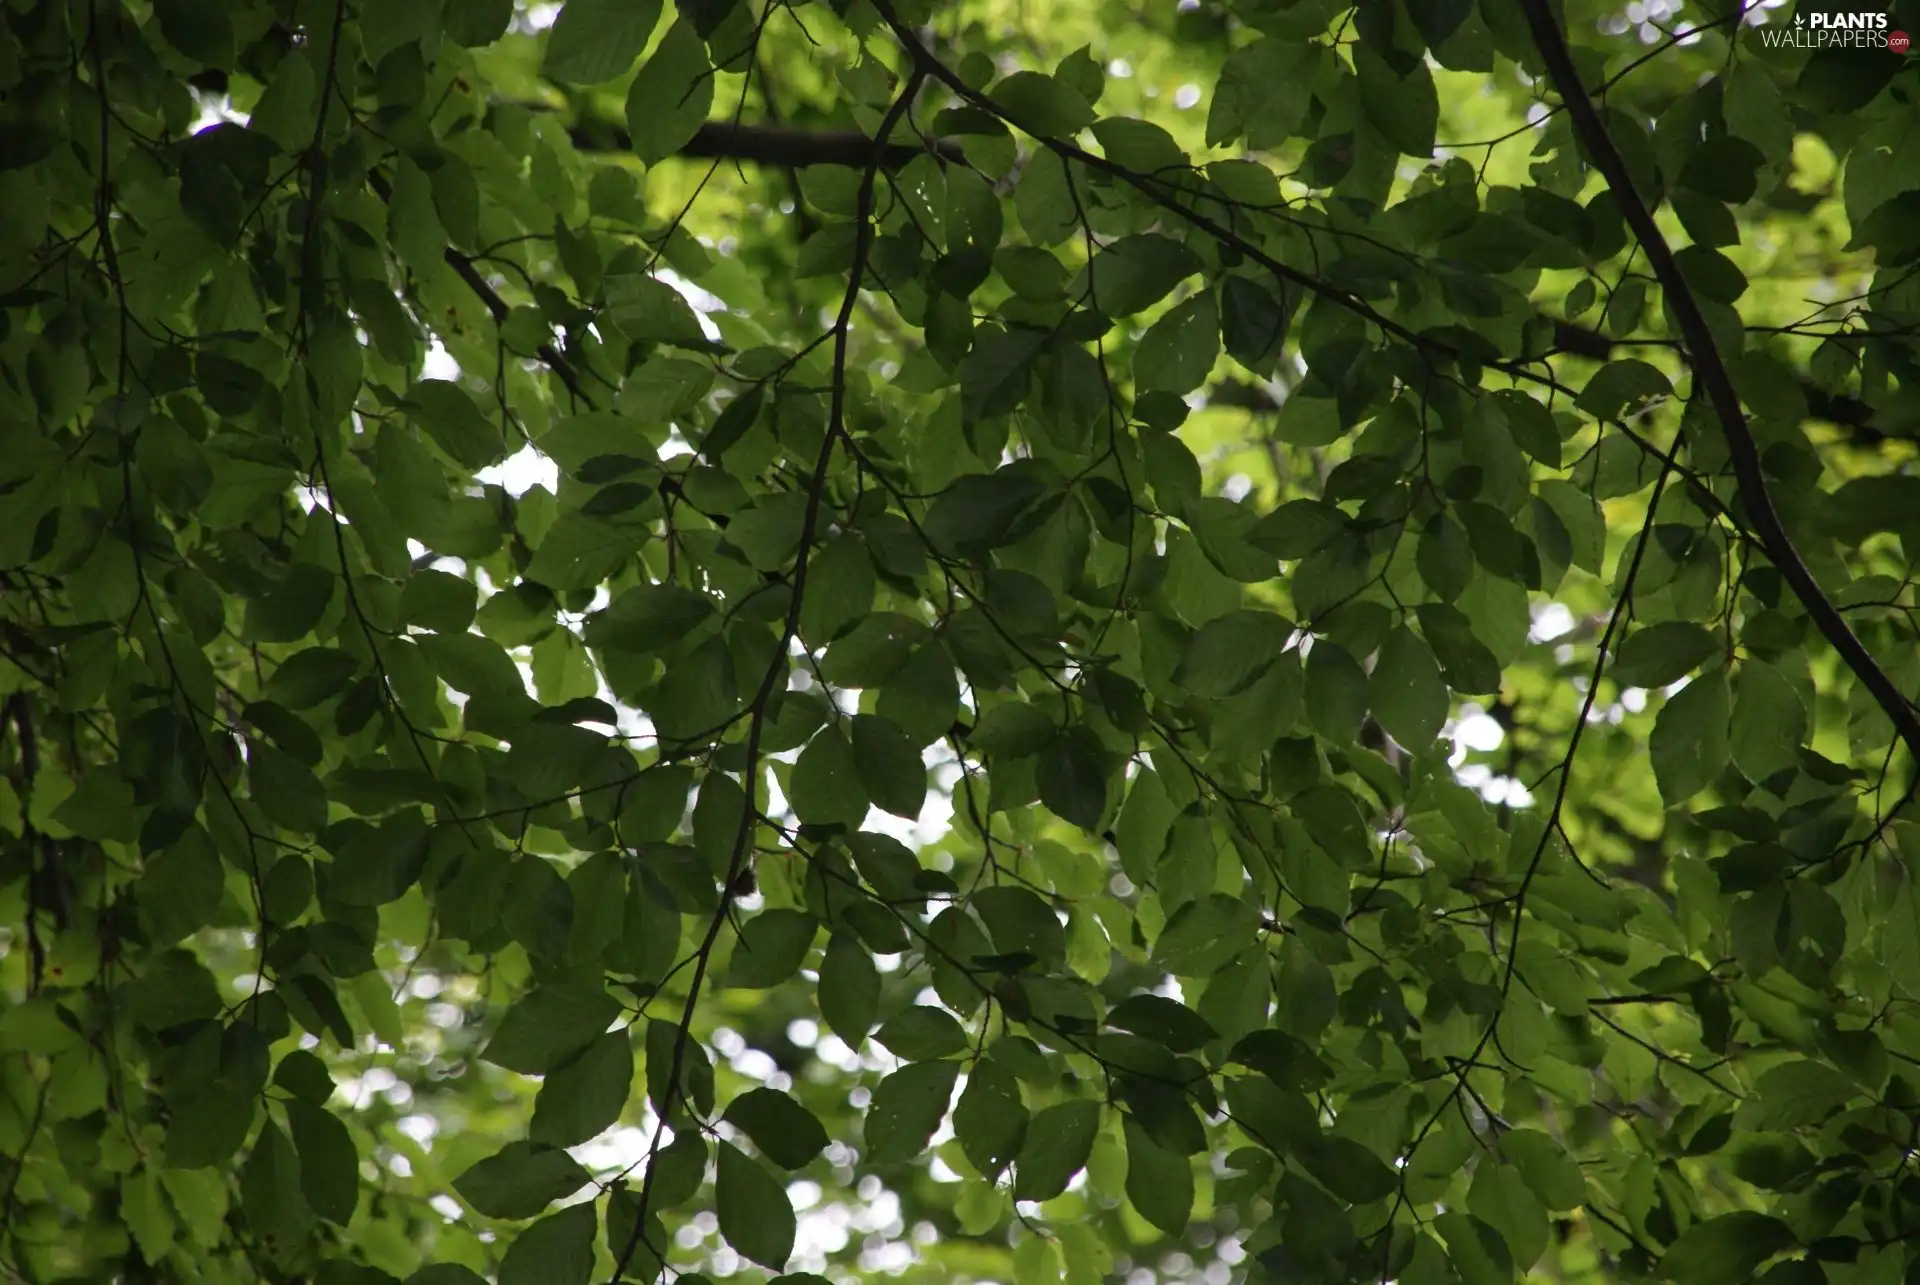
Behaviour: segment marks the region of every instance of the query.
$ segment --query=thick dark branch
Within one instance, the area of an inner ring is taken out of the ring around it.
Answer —
[[[1547,0],[1520,0],[1536,46],[1570,114],[1576,135],[1593,164],[1601,172],[1659,281],[1689,357],[1694,374],[1725,435],[1741,502],[1765,551],[1823,635],[1887,715],[1910,752],[1920,759],[1920,714],[1849,627],[1796,550],[1772,502],[1758,450],[1732,379],[1688,284],[1579,77]]]

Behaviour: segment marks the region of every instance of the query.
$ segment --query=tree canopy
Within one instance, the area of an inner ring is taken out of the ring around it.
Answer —
[[[1920,3],[1797,11],[1730,0],[1052,0],[13,0],[0,11],[0,1266],[7,1281],[533,1285],[681,1281],[1500,1285],[1512,1281],[1902,1285],[1920,1263],[1920,719],[1914,559],[1920,550],[1920,74],[1904,52]]]

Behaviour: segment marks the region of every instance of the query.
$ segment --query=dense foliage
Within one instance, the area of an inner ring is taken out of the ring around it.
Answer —
[[[1920,1253],[1920,842],[1914,557],[1920,536],[1920,72],[1883,39],[1773,41],[1789,9],[1616,0],[1052,0],[566,0],[9,0],[0,14],[0,1266],[7,1280],[563,1285],[665,1279],[1372,1282],[1902,1283]]]

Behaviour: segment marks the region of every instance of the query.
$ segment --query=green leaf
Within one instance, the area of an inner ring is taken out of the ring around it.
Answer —
[[[538,987],[512,1006],[480,1056],[509,1070],[530,1075],[544,1075],[604,1033],[620,1013],[620,1004],[601,988],[573,983],[559,983]]]
[[[293,710],[309,709],[342,692],[360,668],[360,662],[341,651],[324,647],[311,647],[296,653],[279,664],[268,681],[267,694],[277,703]]]
[[[590,646],[640,653],[655,652],[683,639],[713,613],[712,603],[705,595],[671,584],[644,584],[623,592],[606,608],[590,616],[584,635]]]
[[[1920,479],[1907,475],[1884,475],[1852,478],[1826,497],[1822,506],[1826,527],[1836,538],[1858,544],[1877,531],[1912,532],[1920,528]]]
[[[1169,920],[1152,948],[1154,964],[1180,977],[1206,977],[1254,942],[1261,916],[1251,904],[1219,893],[1213,893],[1182,906]]]
[[[887,1020],[875,1034],[874,1038],[896,1056],[909,1061],[918,1061],[946,1057],[966,1049],[970,1043],[963,1027],[945,1010],[917,1004]]]
[[[1502,675],[1499,663],[1490,650],[1473,632],[1471,621],[1459,610],[1446,604],[1426,603],[1416,609],[1423,636],[1440,664],[1448,686],[1462,693],[1493,693],[1499,690]]]
[[[1731,702],[1726,669],[1722,667],[1694,679],[1682,690],[1668,699],[1659,713],[1647,746],[1661,795],[1669,807],[1682,804],[1710,784],[1730,760],[1729,726]]]
[[[1097,744],[1079,728],[1053,740],[1039,756],[1036,775],[1040,799],[1055,815],[1090,832],[1097,831],[1106,810],[1108,794],[1108,774]]]
[[[761,385],[754,385],[727,403],[701,442],[702,453],[711,461],[719,462],[727,450],[744,437],[758,422],[764,401]]]
[[[913,901],[919,892],[922,870],[912,850],[898,840],[886,835],[863,832],[850,838],[849,848],[854,861],[862,876],[885,899],[891,902]]]
[[[282,60],[250,115],[249,127],[270,136],[284,152],[295,154],[311,143],[315,121],[317,88],[312,61],[301,57],[289,57]],[[168,6],[156,6],[156,10],[163,10]]]
[[[576,513],[562,515],[547,532],[524,573],[527,580],[557,592],[589,589],[614,576],[647,539],[644,528]]]
[[[1447,688],[1430,648],[1410,630],[1403,626],[1393,629],[1378,654],[1370,681],[1369,704],[1382,727],[1399,743],[1414,753],[1424,753],[1432,744],[1446,720],[1450,705]]]
[[[270,1120],[261,1130],[240,1177],[241,1206],[249,1229],[266,1253],[277,1262],[289,1262],[302,1247],[315,1218],[302,1189],[297,1155],[284,1134]]]
[[[1086,99],[1077,91],[1053,76],[1023,70],[1008,77],[995,86],[991,94],[1010,121],[1025,132],[1042,137],[1068,137],[1093,124],[1093,112]]]
[[[1060,731],[1053,720],[1035,706],[1017,700],[990,706],[983,710],[967,738],[972,745],[990,755],[1009,759],[1023,757],[1036,753],[1054,740]]]
[[[707,348],[708,342],[696,315],[684,296],[667,282],[643,273],[623,273],[610,276],[606,281],[607,315],[621,331],[636,340],[660,342],[697,349]],[[667,371],[676,372],[681,368],[677,364],[665,367]]]
[[[1437,47],[1443,44],[1474,11],[1472,0],[1431,0],[1426,4],[1409,7],[1408,14],[1428,46]]]
[[[204,832],[195,830],[180,842],[147,859],[145,872],[134,889],[141,920],[154,946],[172,945],[207,923],[217,914],[224,887],[224,871]]]
[[[1736,681],[1728,733],[1733,764],[1751,781],[1760,782],[1796,765],[1809,731],[1808,712],[1798,691],[1780,670],[1758,659],[1748,659],[1741,664]]]
[[[1015,208],[1023,228],[1036,246],[1055,246],[1075,235],[1080,226],[1063,161],[1052,152],[1041,150],[1031,157],[1021,176],[1015,191]]]
[[[1212,1027],[1194,1011],[1178,1001],[1152,994],[1130,996],[1115,1006],[1107,1015],[1107,1025],[1159,1042],[1174,1052],[1190,1052],[1218,1036]]]
[[[1049,337],[1038,331],[1017,329],[1003,332],[987,331],[977,336],[971,350],[961,364],[960,377],[963,420],[969,423],[1010,413],[1025,399],[1035,367]]]
[[[915,649],[904,664],[889,678],[881,691],[876,708],[879,715],[900,727],[915,747],[926,746],[948,735],[958,714],[959,688],[953,662],[944,647],[934,641]]]
[[[1287,334],[1290,317],[1286,303],[1261,284],[1243,276],[1233,275],[1225,278],[1220,285],[1219,310],[1222,343],[1228,355],[1256,373],[1268,374],[1279,360]]]
[[[1505,1285],[1515,1278],[1516,1267],[1510,1250],[1497,1230],[1472,1214],[1450,1210],[1434,1219],[1434,1225],[1445,1240],[1452,1263],[1460,1278],[1469,1285]]]
[[[1578,408],[1597,419],[1608,420],[1620,418],[1629,408],[1651,400],[1670,397],[1674,390],[1665,375],[1647,362],[1637,359],[1626,359],[1609,363],[1591,377],[1576,400]]]
[[[807,1164],[827,1146],[829,1140],[824,1128],[814,1114],[786,1094],[770,1088],[757,1088],[736,1097],[729,1105],[724,1117],[727,1122],[743,1130],[765,1156],[788,1169],[798,1169]]]
[[[873,715],[856,715],[852,721],[852,750],[860,783],[873,804],[885,811],[909,820],[917,820],[925,800],[927,775],[919,750],[905,733],[889,719]]]
[[[168,43],[192,60],[209,66],[224,66],[233,56],[234,32],[230,15],[224,8],[202,6],[187,0],[164,0],[155,7],[155,16]]]
[[[1194,634],[1174,673],[1174,680],[1200,696],[1219,698],[1234,696],[1252,686],[1283,655],[1295,631],[1292,622],[1273,613],[1254,609],[1231,612],[1206,623]]]
[[[531,716],[532,708],[520,670],[498,644],[474,634],[442,634],[416,636],[417,645],[444,682],[473,699],[465,715],[471,725],[475,714],[473,703],[498,714],[501,719],[509,723]]]
[[[795,910],[767,909],[744,921],[733,952],[727,982],[729,986],[741,989],[767,989],[793,979],[810,949],[819,925],[812,916]]]
[[[594,1239],[599,1223],[594,1203],[586,1201],[541,1219],[522,1231],[510,1245],[499,1267],[498,1285],[588,1285],[594,1266]]]
[[[995,951],[1001,956],[1027,956],[1045,967],[1057,968],[1064,964],[1066,948],[1064,934],[1054,906],[1026,887],[1002,885],[978,889],[969,899],[969,904],[987,928]]]
[[[1094,306],[1113,318],[1129,316],[1149,308],[1169,294],[1177,284],[1202,268],[1198,256],[1184,244],[1162,235],[1150,233],[1125,237],[1102,248],[1092,261],[1079,288],[1092,288]]]
[[[310,1208],[322,1218],[344,1227],[351,1221],[358,1200],[360,1184],[358,1152],[346,1124],[320,1106],[296,1100],[285,1107],[298,1160],[301,1189]]]
[[[1663,688],[1690,674],[1724,646],[1702,627],[1688,622],[1669,621],[1653,624],[1630,635],[1620,649],[1608,672],[1623,687]]]
[[[602,851],[573,869],[567,879],[573,910],[566,956],[573,961],[597,960],[626,930],[625,896],[628,880],[628,862],[622,855]]]
[[[797,1223],[784,1186],[756,1162],[731,1145],[721,1141],[717,1148],[716,1209],[721,1233],[729,1245],[747,1259],[778,1271],[792,1255]]]
[[[217,1080],[180,1104],[168,1122],[163,1152],[168,1170],[203,1169],[218,1166],[224,1170],[236,1151],[241,1147],[254,1120],[254,1105],[243,1088],[224,1080]]]
[[[1383,137],[1402,153],[1424,159],[1432,155],[1438,119],[1438,96],[1431,73],[1424,59],[1411,59],[1405,74],[1399,73],[1365,42],[1354,46],[1354,64],[1357,75],[1360,101],[1369,119]]]
[[[1150,122],[1128,117],[1109,117],[1094,123],[1091,128],[1108,158],[1135,171],[1149,174],[1183,168],[1189,163],[1186,155],[1166,130]]]
[[[689,142],[707,117],[714,96],[714,76],[705,45],[693,27],[683,20],[675,22],[632,82],[626,102],[626,120],[636,153],[649,167],[674,154]]]
[[[1036,472],[1012,465],[989,475],[972,475],[959,478],[934,501],[921,525],[923,532],[934,548],[961,554],[981,553],[1001,543],[1016,519],[1047,491],[1046,484]]]
[[[970,1070],[967,1083],[954,1110],[954,1131],[968,1160],[983,1177],[995,1180],[1020,1153],[1028,1125],[1028,1114],[1022,1102],[1016,1077],[996,1060],[980,1060]]]
[[[443,633],[464,633],[473,622],[476,612],[477,588],[470,580],[431,568],[424,568],[411,574],[402,588],[400,610],[407,623]]]
[[[406,1279],[405,1285],[486,1285],[485,1279],[463,1265],[447,1263],[425,1265]]]
[[[300,562],[289,569],[287,576],[270,596],[249,600],[241,633],[251,642],[294,642],[312,631],[326,611],[335,592],[336,578],[328,571],[312,563]],[[122,614],[116,606],[113,614]]]
[[[164,1199],[158,1179],[150,1169],[125,1176],[120,1185],[120,1212],[142,1257],[149,1262],[162,1261],[173,1246],[177,1232],[177,1224]]]
[[[1304,40],[1288,40],[1270,36],[1233,51],[1223,63],[1221,77],[1210,104],[1205,136],[1210,147],[1231,143],[1244,136],[1257,148],[1272,148],[1284,142],[1300,129],[1309,110],[1316,48]],[[1267,204],[1278,204],[1277,194]]]
[[[1004,229],[1004,220],[991,185],[984,177],[971,170],[951,170],[946,176],[947,201],[944,213],[947,248],[950,253],[990,256],[998,246]]]
[[[824,646],[841,630],[871,612],[877,583],[872,560],[861,541],[845,535],[828,540],[808,561],[806,589],[801,612],[801,636],[815,646]]]
[[[268,818],[284,828],[298,833],[315,834],[327,827],[328,803],[326,792],[311,770],[290,755],[258,741],[248,743],[248,773],[250,796]]]
[[[659,0],[567,0],[550,30],[541,67],[542,74],[554,80],[578,84],[596,84],[611,80],[625,72],[642,52],[659,18],[661,7]]]
[[[1461,595],[1473,580],[1473,549],[1462,526],[1442,513],[1429,521],[1414,559],[1423,580],[1436,596],[1449,603]]]
[[[687,1109],[703,1114],[711,1110],[714,1088],[713,1070],[705,1051],[697,1039],[675,1021],[657,1018],[648,1021],[645,1048],[645,1061],[649,1097],[656,1111],[669,1118],[683,1120]]]
[[[834,932],[825,952],[819,978],[818,993],[822,1016],[833,1033],[850,1047],[857,1050],[863,1045],[876,1020],[880,986],[879,974],[870,954],[850,933]]]
[[[1790,1228],[1778,1219],[1756,1212],[1743,1210],[1708,1218],[1694,1224],[1668,1247],[1659,1262],[1660,1277],[1684,1285],[1734,1285],[1754,1279],[1755,1270],[1771,1256],[1794,1245],[1797,1239]]]
[[[408,398],[412,405],[412,418],[450,458],[467,469],[477,470],[498,462],[505,455],[505,439],[498,423],[485,415],[468,392],[452,380],[421,380],[409,390]]]
[[[1850,1077],[1834,1067],[1815,1061],[1803,1059],[1775,1065],[1760,1076],[1754,1085],[1754,1097],[1742,1106],[1736,1121],[1743,1128],[1762,1130],[1787,1130],[1821,1123],[1859,1093],[1859,1087]]]
[[[1399,1186],[1399,1175],[1367,1147],[1351,1138],[1332,1135],[1313,1139],[1303,1146],[1302,1160],[1309,1173],[1331,1192],[1342,1199],[1357,1205],[1371,1204],[1393,1194]]]
[[[1126,1195],[1140,1215],[1171,1238],[1184,1236],[1191,1215],[1194,1197],[1192,1170],[1188,1158],[1165,1149],[1151,1139],[1131,1115],[1125,1121],[1127,1161]]]
[[[666,1209],[683,1204],[697,1195],[705,1182],[708,1154],[706,1141],[694,1130],[682,1130],[674,1140],[655,1157],[652,1168],[654,1179],[652,1199],[654,1209]]]
[[[1096,1101],[1074,1100],[1047,1107],[1032,1117],[1016,1159],[1013,1194],[1016,1201],[1046,1201],[1063,1193],[1073,1176],[1086,1165],[1099,1130],[1101,1106]]]
[[[1201,293],[1176,306],[1154,323],[1140,341],[1134,355],[1133,368],[1137,392],[1156,391],[1182,396],[1200,387],[1207,380],[1218,357],[1220,343],[1219,322],[1212,294]]]
[[[894,613],[876,612],[835,640],[821,664],[821,675],[836,686],[862,687],[877,686],[892,677],[908,659],[916,645],[927,637],[927,629],[918,622]]]
[[[863,1128],[869,1164],[893,1164],[908,1161],[924,1151],[946,1114],[960,1070],[958,1062],[939,1060],[912,1063],[885,1077],[874,1090]]]
[[[457,6],[447,11],[444,21],[447,38],[460,45],[474,47],[489,45],[505,34],[513,16],[512,5],[501,0],[475,0],[468,4]]]
[[[1357,737],[1371,701],[1371,685],[1369,676],[1352,654],[1328,639],[1316,639],[1308,655],[1305,670],[1304,706],[1312,729],[1336,744],[1350,743]]]
[[[1580,1207],[1587,1199],[1587,1185],[1578,1165],[1560,1144],[1546,1134],[1535,1129],[1521,1128],[1502,1135],[1502,1150],[1512,1161],[1527,1184],[1545,1207],[1558,1212]]]
[[[1146,884],[1154,876],[1176,813],[1164,784],[1158,774],[1149,768],[1143,768],[1135,775],[1115,826],[1115,841],[1125,873],[1137,883]]]
[[[591,1180],[589,1174],[563,1150],[533,1142],[514,1142],[468,1169],[452,1183],[459,1195],[478,1212],[491,1218],[522,1219],[535,1217],[551,1203],[572,1194]]]
[[[298,1048],[287,1054],[275,1069],[274,1084],[285,1089],[300,1100],[318,1106],[324,1106],[334,1091],[334,1084],[324,1062],[311,1052]]]
[[[22,1053],[48,1055],[65,1051],[79,1044],[79,1038],[58,1007],[48,1000],[31,1000],[0,1013],[0,1039],[5,1039],[9,1047],[19,1049]]]
[[[1548,1243],[1549,1229],[1546,1211],[1516,1168],[1505,1164],[1487,1164],[1476,1167],[1467,1202],[1472,1214],[1497,1230],[1507,1245],[1515,1266],[1525,1273],[1539,1260]]]
[[[840,825],[852,831],[860,826],[870,805],[854,747],[838,729],[829,726],[816,734],[799,756],[792,771],[790,797],[795,813],[803,823],[818,825]]]
[[[574,1146],[592,1139],[617,1122],[631,1093],[635,1057],[626,1031],[613,1031],[600,1035],[578,1053],[548,1073],[535,1100],[535,1109],[528,1133],[533,1142],[556,1147]]]
[[[1757,186],[1757,173],[1768,161],[1760,149],[1746,139],[1729,135],[1724,137],[1705,139],[1689,149],[1677,179],[1678,184],[1729,204],[1741,204],[1754,198]]]

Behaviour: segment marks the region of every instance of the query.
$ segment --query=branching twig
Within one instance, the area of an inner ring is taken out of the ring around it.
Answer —
[[[792,596],[781,637],[752,703],[745,744],[743,784],[748,796],[721,887],[732,890],[745,867],[758,814],[752,803],[760,768],[761,744],[769,702],[787,672],[789,647],[799,633],[811,548],[818,530],[831,463],[840,438],[845,435],[846,381],[851,320],[866,273],[866,261],[872,245],[873,194],[884,153],[884,142],[904,116],[924,79],[924,71],[916,66],[881,124],[858,190],[855,220],[855,239],[847,289],[835,321],[831,402],[825,438],[811,478],[792,582]],[[715,946],[731,910],[731,896],[723,895],[696,952],[687,997],[678,1022],[666,1077],[666,1100],[659,1105],[664,1120],[678,1089],[702,988]],[[633,1227],[616,1261],[611,1281],[617,1284],[642,1242],[657,1170],[656,1158],[664,1128],[656,1130],[649,1147],[647,1168],[637,1199]]]
[[[1631,174],[1581,82],[1547,0],[1522,0],[1521,6],[1549,75],[1567,106],[1576,134],[1595,168],[1601,173],[1662,287],[1669,310],[1679,328],[1695,377],[1724,433],[1742,504],[1763,548],[1825,638],[1882,709],[1911,753],[1920,758],[1920,714],[1854,633],[1822,589],[1793,544],[1771,500],[1758,449],[1730,375],[1700,308],[1651,212],[1634,187]]]

